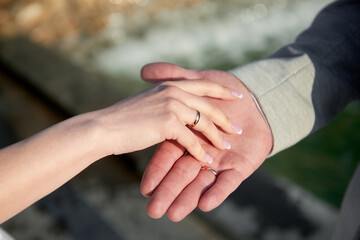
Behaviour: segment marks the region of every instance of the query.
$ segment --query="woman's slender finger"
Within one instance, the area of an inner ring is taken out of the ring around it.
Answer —
[[[200,155],[203,155],[203,152],[199,153],[200,151],[200,144],[196,135],[185,126],[186,125],[192,126],[196,130],[200,132],[216,147],[222,150],[226,149],[230,149],[230,143],[224,141],[220,131],[208,117],[200,112],[189,107],[183,103],[175,99],[173,99],[171,104],[168,105],[170,109],[169,110],[174,113],[179,121],[179,126],[168,126],[173,130],[171,131],[165,130],[173,136],[165,136],[166,139],[173,138],[175,135],[177,138],[176,140],[192,154],[195,153],[194,157],[199,159]],[[193,124],[197,121],[196,125]],[[203,150],[201,146],[201,151]]]
[[[176,141],[185,148],[187,149],[187,150],[193,157],[202,162],[210,163],[214,160],[213,159],[210,155],[206,154],[198,139],[194,133],[188,128],[186,126],[179,122],[178,126],[175,126],[173,130],[174,136],[176,136]]]
[[[201,79],[193,79],[189,80],[185,80],[167,81],[160,84],[161,85],[170,86],[174,86],[183,90],[189,93],[199,96],[205,96],[215,98],[233,100],[237,98],[242,98],[243,96],[242,94],[236,91],[229,88],[213,82],[207,80]]]
[[[189,123],[189,119],[187,119],[187,124],[194,129],[200,132],[216,147],[221,150],[230,149],[231,147],[230,143],[224,140],[222,135],[221,135],[219,130],[214,124],[206,115],[202,114],[201,113],[191,109],[194,113],[193,120],[194,121]],[[195,125],[192,124],[196,121],[199,113],[198,123]],[[190,120],[191,122],[191,117]]]
[[[218,126],[226,132],[231,133],[241,133],[238,127],[234,125],[230,119],[226,115],[226,114],[213,104],[212,104],[205,98],[197,96],[182,90],[176,87],[169,87],[166,94],[172,97],[177,99],[181,102],[187,105],[188,107],[199,110],[202,115],[206,115],[214,124]]]

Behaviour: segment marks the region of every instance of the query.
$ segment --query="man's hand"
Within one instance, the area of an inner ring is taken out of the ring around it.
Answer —
[[[154,83],[167,80],[192,79],[204,79],[218,83],[243,94],[243,99],[230,101],[226,100],[211,100],[213,104],[219,108],[236,124],[242,128],[242,135],[223,133],[224,139],[232,144],[231,150],[220,150],[215,148],[204,138],[198,134],[205,151],[213,157],[214,161],[207,166],[217,171],[217,177],[211,171],[201,170],[202,163],[196,160],[190,155],[184,155],[185,150],[173,141],[166,141],[159,145],[157,150],[144,173],[141,185],[141,191],[143,195],[151,197],[148,204],[147,209],[149,216],[156,218],[162,217],[165,212],[172,221],[180,221],[197,207],[204,211],[210,211],[218,206],[249,176],[260,166],[268,155],[272,145],[271,134],[267,125],[246,87],[236,77],[229,73],[215,70],[196,71],[184,69],[172,64],[164,63],[155,63],[144,66],[141,73],[142,77],[145,81]]]

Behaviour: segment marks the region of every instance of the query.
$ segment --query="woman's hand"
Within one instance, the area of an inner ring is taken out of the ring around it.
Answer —
[[[142,71],[142,78],[153,83],[160,82],[164,79],[168,80],[182,78],[202,78],[239,91],[243,93],[243,99],[239,101],[225,101],[217,99],[208,99],[212,104],[220,109],[236,123],[243,127],[244,131],[242,137],[226,134],[222,135],[233,145],[230,151],[219,151],[203,139],[199,140],[206,151],[213,156],[214,160],[210,167],[217,172],[215,176],[213,172],[201,170],[202,165],[191,156],[183,156],[185,151],[174,142],[166,141],[159,146],[155,154],[149,163],[144,173],[141,185],[141,191],[143,195],[151,197],[147,206],[147,213],[154,218],[160,218],[165,212],[172,221],[180,221],[197,207],[204,211],[209,211],[220,205],[225,199],[232,192],[251,174],[260,166],[268,155],[273,143],[270,130],[246,86],[236,77],[226,72],[214,70],[205,70],[201,71],[184,69],[178,66],[167,63],[154,63],[144,67]]]
[[[198,139],[186,125],[193,125],[198,109],[201,113],[200,121],[193,128],[200,132],[219,149],[229,148],[230,144],[223,140],[222,135],[216,125],[228,133],[232,133],[240,131],[229,119],[226,115],[202,96],[232,100],[241,94],[217,84],[201,80],[185,80],[163,83],[159,84],[132,97],[107,108],[92,112],[79,115],[59,123],[29,138],[0,150],[0,180],[1,184],[0,205],[0,223],[4,221],[60,186],[97,160],[107,155],[124,153],[146,148],[170,138],[175,140],[189,151],[198,160],[211,162],[211,157],[207,157]],[[173,159],[170,151],[169,159]]]
[[[136,95],[107,108],[99,111],[97,115],[103,129],[105,129],[106,138],[105,142],[111,154],[120,154],[140,150],[164,141],[165,140],[175,140],[181,145],[186,148],[188,152],[198,160],[204,162],[212,162],[212,157],[206,154],[197,137],[188,127],[193,124],[197,115],[197,109],[201,114],[200,121],[192,128],[202,133],[216,148],[223,150],[231,148],[230,144],[224,140],[220,131],[216,126],[220,127],[224,132],[241,134],[241,129],[237,126],[218,108],[209,102],[204,96],[214,98],[232,100],[243,97],[240,93],[212,82],[203,80],[178,80],[180,81],[163,82]]]

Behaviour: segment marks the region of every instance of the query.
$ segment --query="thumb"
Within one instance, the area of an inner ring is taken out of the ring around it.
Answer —
[[[141,76],[143,80],[152,83],[157,83],[161,81],[177,80],[186,79],[200,79],[202,76],[200,72],[201,71],[193,70],[188,70],[180,67],[174,64],[168,63],[164,63],[158,62],[160,63],[151,63],[144,66],[141,71]]]

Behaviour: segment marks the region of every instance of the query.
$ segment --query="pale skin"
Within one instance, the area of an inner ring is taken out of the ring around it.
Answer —
[[[218,206],[249,176],[261,165],[270,152],[273,143],[271,133],[266,123],[245,86],[234,76],[226,72],[214,70],[199,71],[195,70],[187,70],[172,64],[164,63],[154,63],[144,67],[142,71],[142,79],[154,83],[176,79],[189,79],[200,78],[214,82],[243,93],[243,100],[225,101],[217,99],[209,99],[211,103],[223,111],[232,121],[243,129],[242,135],[230,135],[226,133],[221,133],[232,145],[231,150],[225,151],[215,148],[204,138],[200,137],[203,148],[213,157],[214,161],[210,164],[205,164],[195,160],[192,156],[188,155],[183,156],[185,149],[173,141],[166,141],[159,145],[157,150],[144,173],[141,185],[142,194],[150,197],[147,207],[148,214],[153,218],[161,218],[166,212],[169,219],[176,222],[181,220],[193,211],[197,206],[204,211],[210,211]],[[217,177],[211,172],[200,168],[205,165],[217,171]]]
[[[192,80],[190,81],[176,81],[161,83],[134,96],[104,109],[76,116],[53,126],[27,139],[0,150],[0,223],[8,219],[38,200],[56,189],[94,162],[108,155],[126,153],[142,149],[167,140],[177,142],[181,149],[185,149],[201,163],[211,162],[212,158],[201,145],[199,140],[187,125],[191,125],[194,121],[197,108],[201,113],[201,118],[198,124],[193,128],[205,135],[209,141],[221,151],[226,151],[231,147],[226,138],[237,133],[239,129],[220,109],[210,103],[209,98],[218,98],[230,102],[240,97],[240,93],[215,83],[203,80]],[[226,131],[229,135],[225,136],[220,133]]]

